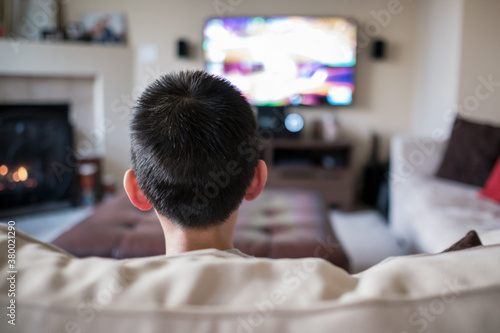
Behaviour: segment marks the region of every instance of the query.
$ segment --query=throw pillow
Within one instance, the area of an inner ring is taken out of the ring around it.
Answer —
[[[472,230],[467,233],[465,237],[464,237],[444,251],[442,252],[450,252],[462,250],[478,246],[481,246],[482,244],[476,232],[477,231]]]
[[[500,154],[500,127],[476,123],[465,120],[462,118],[458,117],[455,121],[447,149],[444,156],[442,163],[437,173],[437,177],[456,181],[482,187],[486,181],[494,165]]]
[[[500,203],[500,158],[498,158],[494,168],[489,177],[487,181],[485,186],[480,193],[479,193],[481,197],[486,197]]]

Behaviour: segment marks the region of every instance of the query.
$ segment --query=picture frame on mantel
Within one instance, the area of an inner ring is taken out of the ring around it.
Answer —
[[[126,32],[127,28],[126,21],[126,17],[124,13],[116,12],[101,12],[99,13],[87,13],[82,16],[81,20],[84,27],[86,39],[87,40],[93,43],[110,44],[123,44],[126,40]]]
[[[3,33],[4,37],[17,38],[32,40],[43,40],[44,32],[51,31],[55,31],[59,28],[60,12],[60,3],[56,0],[0,0],[1,13],[3,14],[1,19],[3,27]]]

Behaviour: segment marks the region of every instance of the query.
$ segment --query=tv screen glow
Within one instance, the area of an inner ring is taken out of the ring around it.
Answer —
[[[357,24],[350,19],[334,17],[279,16],[281,17],[236,17],[214,18],[207,20],[204,30],[204,41],[203,46],[207,72],[224,77],[241,90],[251,104],[258,106],[315,105],[351,105],[354,91],[354,77],[356,58]]]

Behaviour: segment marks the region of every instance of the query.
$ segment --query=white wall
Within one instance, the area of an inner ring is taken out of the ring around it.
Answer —
[[[448,134],[457,113],[474,121],[500,124],[500,37],[500,1],[496,0],[419,0],[417,55],[417,69],[413,131],[417,134],[438,137],[440,133]]]
[[[235,6],[224,14],[233,16],[244,15],[340,15],[353,17],[360,23],[361,33],[366,31],[366,23],[372,36],[383,38],[388,42],[388,59],[381,61],[373,61],[369,55],[369,48],[362,45],[358,59],[355,105],[351,107],[306,109],[295,109],[305,116],[309,123],[324,112],[335,112],[344,131],[355,143],[355,164],[358,171],[368,158],[370,149],[368,141],[372,131],[376,131],[382,135],[382,154],[385,158],[388,154],[388,137],[394,133],[407,132],[411,130],[414,83],[415,41],[416,8],[415,1],[401,0],[400,5],[392,8],[394,15],[389,10],[388,6],[398,0],[365,0],[361,1],[343,0],[334,1],[328,0],[243,0],[239,6]],[[135,76],[134,97],[144,88],[146,84],[163,72],[185,69],[202,69],[204,65],[201,46],[204,21],[209,17],[218,16],[213,0],[145,0],[141,1],[107,0],[73,0],[63,7],[64,20],[67,22],[79,20],[81,15],[86,12],[117,11],[125,12],[128,18],[129,34],[129,42],[136,54],[144,46],[158,50],[159,59],[142,63],[139,56],[135,58],[134,74]],[[193,56],[189,59],[177,59],[176,54],[176,41],[180,38],[188,39],[193,48]]]
[[[416,64],[417,68],[413,130],[417,135],[430,136],[443,132],[448,132],[449,126],[446,115],[454,106],[458,97],[460,59],[461,61],[462,24],[464,0],[420,0],[418,14],[416,58]]]
[[[500,126],[500,0],[465,0],[465,5],[463,31],[463,37],[461,51],[460,81],[458,95],[459,113],[469,118],[483,122],[492,122]],[[489,81],[488,76],[495,83],[490,87],[483,84],[484,80]]]

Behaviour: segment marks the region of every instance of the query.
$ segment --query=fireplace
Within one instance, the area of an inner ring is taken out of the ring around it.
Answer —
[[[23,105],[22,104],[0,105],[0,216],[10,216],[76,205],[78,198],[78,180],[76,171],[77,165],[73,152],[73,129],[68,119],[69,113],[69,104],[43,104]]]

